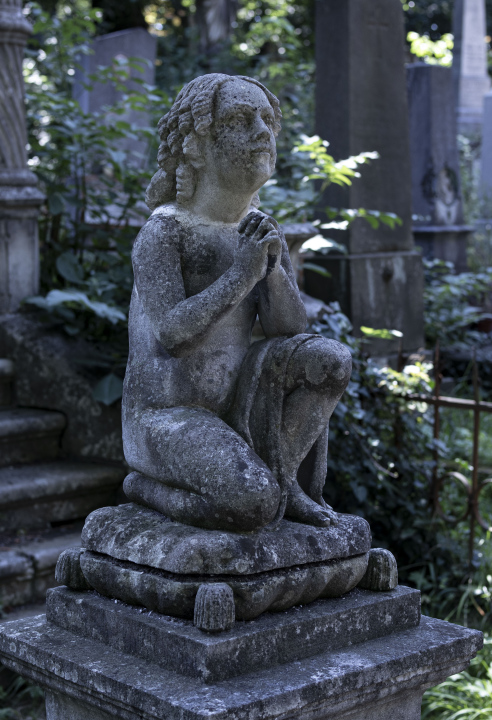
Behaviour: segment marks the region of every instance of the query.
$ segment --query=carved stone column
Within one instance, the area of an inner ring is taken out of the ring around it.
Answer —
[[[22,13],[22,0],[0,0],[0,312],[10,312],[17,309],[22,299],[37,292],[39,283],[39,261],[37,220],[44,197],[37,187],[37,178],[28,170],[26,147],[27,139],[24,100],[24,87],[22,69],[25,44],[32,28]]]

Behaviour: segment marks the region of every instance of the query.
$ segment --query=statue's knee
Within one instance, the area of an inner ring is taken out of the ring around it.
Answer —
[[[235,530],[245,532],[255,531],[264,527],[273,520],[277,512],[281,498],[281,492],[277,481],[270,471],[257,473],[251,468],[244,472],[237,485],[238,489],[233,500],[229,500],[228,505],[222,509],[227,516],[228,520],[232,520]]]
[[[305,386],[320,390],[330,388],[344,390],[349,381],[352,369],[352,359],[350,351],[343,345],[337,341],[318,336],[316,336],[300,348],[302,360],[301,376]]]

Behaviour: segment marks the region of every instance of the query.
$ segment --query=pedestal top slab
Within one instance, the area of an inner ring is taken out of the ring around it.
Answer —
[[[131,503],[115,507],[107,507],[95,511],[87,518],[82,535],[82,546],[92,551],[104,554],[113,558],[159,569],[178,574],[247,575],[324,561],[355,556],[368,552],[371,547],[371,535],[368,523],[361,517],[349,515],[338,515],[338,525],[327,528],[319,528],[283,519],[277,529],[244,534],[222,531],[205,530],[171,521],[158,512]]]
[[[44,615],[33,618],[4,623],[0,629],[0,658],[5,665],[50,690],[88,705],[89,709],[78,717],[130,720],[236,720],[298,718],[363,718],[367,720],[404,717],[400,712],[371,714],[367,709],[379,700],[386,703],[391,698],[434,685],[465,668],[482,645],[482,633],[430,618],[423,618],[419,626],[333,652],[328,651],[310,658],[210,684],[166,670],[157,665],[46,623]],[[407,717],[418,718],[417,713]]]

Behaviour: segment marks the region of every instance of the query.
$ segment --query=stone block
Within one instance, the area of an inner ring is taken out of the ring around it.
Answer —
[[[277,719],[288,717],[293,719],[320,718],[342,720],[418,720],[422,695],[425,690],[466,667],[482,644],[482,633],[425,617],[418,626],[337,650],[325,650],[314,656],[209,684],[165,669],[156,664],[122,652],[96,641],[79,636],[48,623],[42,617],[8,623],[0,627],[0,657],[4,664],[46,688],[48,692],[47,720],[108,720],[108,716],[120,720],[204,720],[212,714],[225,720],[249,720],[253,717]],[[297,610],[300,617],[308,608]]]
[[[132,654],[150,662],[156,662],[163,668],[208,682],[218,681],[316,655],[322,652],[358,644],[400,630],[417,627],[420,621],[420,592],[399,586],[394,592],[377,593],[356,589],[341,598],[316,601],[308,606],[294,608],[281,613],[265,614],[253,621],[237,622],[230,631],[216,635],[205,634],[196,628],[191,620],[182,620],[104,598],[93,592],[77,592],[61,587],[49,591],[47,598],[47,618],[50,623],[83,637],[95,640],[122,652]]]
[[[317,272],[306,269],[304,273],[305,289],[307,293],[327,303],[338,300],[343,312],[349,316],[354,327],[354,335],[361,337],[361,326],[382,329],[393,329],[403,332],[403,350],[412,352],[424,345],[422,320],[423,314],[423,280],[421,255],[416,252],[403,253],[386,253],[351,255],[317,256],[313,259],[314,263],[326,269],[330,274],[329,282]],[[378,354],[398,351],[398,341],[378,340],[368,346]]]

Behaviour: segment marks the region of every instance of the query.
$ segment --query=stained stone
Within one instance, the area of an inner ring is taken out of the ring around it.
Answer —
[[[338,524],[327,528],[317,528],[310,525],[283,520],[275,531],[265,530],[255,533],[235,533],[223,531],[208,531],[174,522],[157,512],[131,503],[115,507],[103,508],[93,512],[86,521],[82,536],[82,544],[85,548],[112,558],[177,574],[196,575],[247,575],[364,554],[371,549],[371,536],[368,522],[358,516],[338,515]]]

